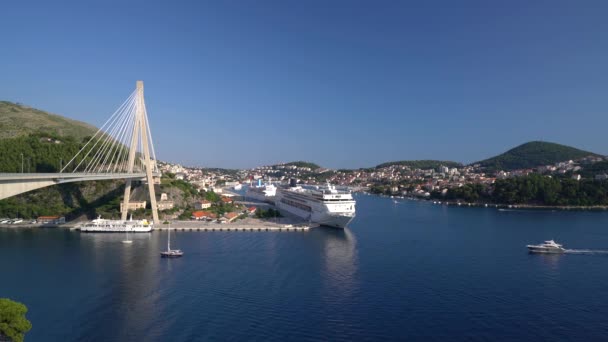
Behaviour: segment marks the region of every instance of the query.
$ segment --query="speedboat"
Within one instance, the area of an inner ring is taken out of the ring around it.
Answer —
[[[530,253],[564,253],[565,251],[561,244],[556,243],[554,240],[548,240],[541,244],[537,245],[527,245],[527,247]]]

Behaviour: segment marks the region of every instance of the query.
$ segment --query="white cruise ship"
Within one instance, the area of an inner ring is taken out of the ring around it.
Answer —
[[[81,232],[150,232],[154,225],[146,220],[130,220],[126,221],[118,220],[109,220],[98,217],[98,218],[86,223],[82,224],[79,228]]]
[[[349,191],[339,190],[329,184],[325,187],[318,187],[311,189],[306,189],[299,186],[286,188],[279,188],[275,200],[275,204],[278,209],[286,211],[304,219],[321,225],[339,228],[345,228],[352,220],[355,216],[355,208],[356,202]]]
[[[276,195],[277,187],[271,184],[262,185],[260,181],[257,186],[249,186],[246,192],[245,197],[249,197],[261,201],[269,202],[273,203]]]

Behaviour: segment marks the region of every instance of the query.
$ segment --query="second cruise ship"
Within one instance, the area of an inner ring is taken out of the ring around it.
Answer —
[[[355,218],[355,209],[356,201],[354,200],[350,191],[338,190],[333,186],[329,184],[324,187],[317,187],[309,189],[298,186],[291,186],[287,188],[278,188],[276,193],[275,204],[278,209],[284,210],[306,220],[326,226],[340,228],[344,228]]]

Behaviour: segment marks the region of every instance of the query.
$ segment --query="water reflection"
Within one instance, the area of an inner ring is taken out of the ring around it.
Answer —
[[[332,298],[332,301],[347,301],[354,293],[357,289],[357,284],[356,277],[358,264],[357,257],[357,243],[355,235],[347,228],[342,230],[330,228],[318,228],[322,229],[325,237],[324,242],[324,270],[327,294]]]
[[[88,322],[82,326],[81,334],[83,338],[89,336],[99,336],[101,330],[104,339],[109,340],[117,339],[121,336],[128,336],[132,333],[139,335],[144,332],[150,322],[157,321],[157,314],[159,307],[160,267],[158,251],[160,251],[160,239],[149,233],[132,234],[128,237],[134,242],[128,245],[121,242],[126,239],[126,234],[106,233],[82,233],[72,232],[79,235],[81,254],[89,257],[84,259],[89,263],[87,267],[95,269],[95,274],[99,275],[89,292],[93,292],[94,303],[90,310],[102,319]],[[114,328],[110,330],[104,328],[106,324],[111,324]]]

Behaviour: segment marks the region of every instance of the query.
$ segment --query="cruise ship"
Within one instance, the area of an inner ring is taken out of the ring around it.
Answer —
[[[275,200],[275,204],[278,209],[283,210],[309,221],[326,226],[340,228],[345,228],[352,220],[355,216],[355,207],[356,203],[350,191],[338,190],[333,186],[328,184],[324,187],[316,187],[311,189],[303,188],[300,186],[291,186],[287,188],[279,188]]]
[[[129,220],[125,221],[119,220],[109,220],[98,217],[98,218],[84,224],[80,226],[79,230],[82,232],[149,232],[153,229],[153,224],[144,219],[145,220]]]
[[[261,185],[261,180],[259,180],[257,186],[248,186],[245,197],[249,197],[257,200],[262,201],[273,203],[276,195],[277,188],[272,184]]]

